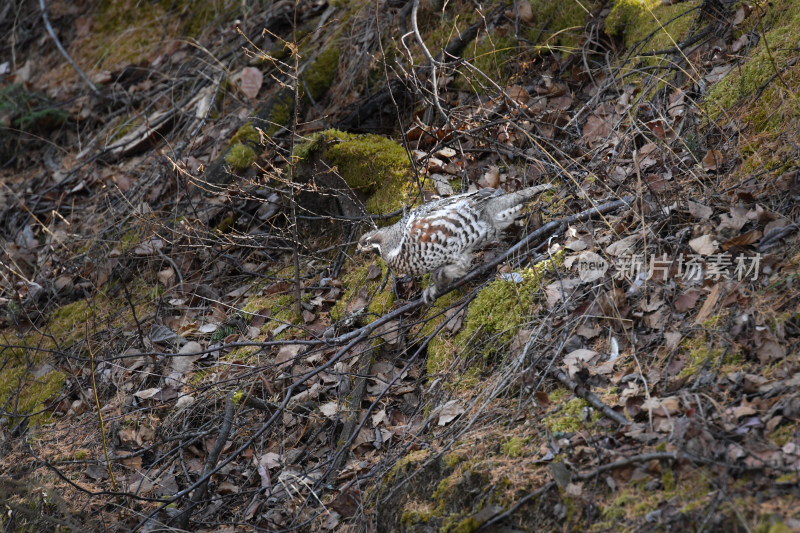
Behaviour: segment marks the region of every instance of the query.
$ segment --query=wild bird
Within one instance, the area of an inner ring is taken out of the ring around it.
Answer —
[[[380,255],[395,275],[417,275],[432,272],[432,284],[423,293],[423,300],[427,303],[432,303],[450,282],[468,273],[475,250],[499,239],[502,232],[514,223],[524,204],[543,191],[550,189],[553,185],[545,184],[506,194],[500,190],[488,188],[443,198],[427,203],[411,211],[394,225],[370,231],[361,237],[357,248],[358,252],[373,251]]]

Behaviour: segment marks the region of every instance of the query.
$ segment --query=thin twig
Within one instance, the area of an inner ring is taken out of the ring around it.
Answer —
[[[189,513],[205,496],[209,478],[208,474],[215,469],[217,461],[227,441],[233,422],[234,409],[235,405],[233,401],[234,392],[230,391],[226,397],[225,402],[225,408],[223,421],[214,446],[208,455],[205,463],[202,476],[203,482],[198,486],[193,494],[189,504],[181,513],[178,517],[177,521],[180,528],[185,529],[188,524],[190,515]]]
[[[39,0],[40,8],[45,25],[48,33],[55,43],[59,51],[71,66],[73,68],[96,95],[100,96],[100,93],[97,88],[83,71],[76,65],[62,45],[55,33],[51,25],[48,17],[44,0]]]

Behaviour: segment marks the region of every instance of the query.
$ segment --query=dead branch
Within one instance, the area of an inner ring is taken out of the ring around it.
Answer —
[[[232,427],[235,406],[233,400],[233,392],[229,392],[225,400],[225,410],[222,425],[213,448],[209,453],[203,469],[203,481],[195,490],[186,509],[183,510],[176,518],[178,525],[181,529],[185,529],[188,524],[190,517],[189,511],[195,507],[205,496],[210,472],[215,469],[216,463],[226,443]]]

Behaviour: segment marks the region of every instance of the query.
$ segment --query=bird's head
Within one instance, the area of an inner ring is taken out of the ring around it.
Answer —
[[[380,255],[381,253],[381,248],[384,243],[383,235],[378,228],[365,234],[360,238],[357,246],[357,250],[359,253],[374,252]]]

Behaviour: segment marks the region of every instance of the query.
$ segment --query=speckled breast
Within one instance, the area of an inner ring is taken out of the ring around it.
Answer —
[[[448,210],[441,210],[422,217],[411,217],[404,228],[405,234],[400,251],[388,265],[399,273],[406,275],[417,275],[433,271],[441,266],[458,262],[462,259],[463,255],[492,236],[494,231],[489,224],[479,218],[479,214],[465,201],[449,206]]]

